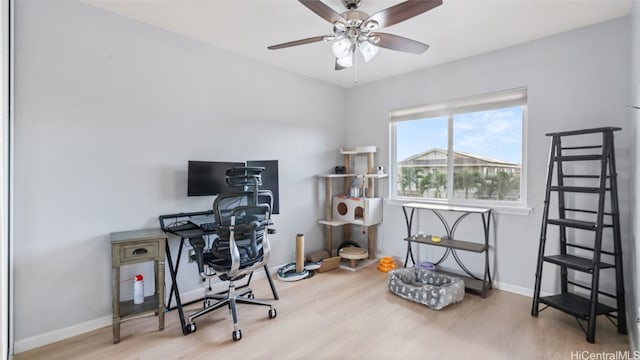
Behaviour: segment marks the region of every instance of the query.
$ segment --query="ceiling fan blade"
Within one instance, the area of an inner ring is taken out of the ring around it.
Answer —
[[[429,45],[413,40],[396,35],[385,33],[371,33],[370,38],[379,39],[379,41],[375,42],[370,42],[374,45],[380,47],[398,51],[406,52],[416,54],[420,54],[426,51],[429,47]]]
[[[388,27],[416,16],[434,8],[442,4],[442,0],[409,0],[383,10],[370,16],[366,21],[375,20],[378,24],[378,28]]]
[[[324,19],[332,24],[336,22],[346,22],[346,20],[338,13],[322,2],[317,0],[299,0],[299,2]]]
[[[307,44],[321,41],[325,41],[328,37],[329,36],[315,36],[317,37],[313,37],[294,41],[284,43],[270,46],[267,47],[268,49],[273,50],[285,48],[295,46]]]

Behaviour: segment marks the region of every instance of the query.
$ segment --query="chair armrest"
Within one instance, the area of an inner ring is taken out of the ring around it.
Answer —
[[[202,278],[206,277],[204,269],[204,254],[205,242],[203,237],[197,237],[195,238],[190,238],[188,239],[195,253],[195,258],[198,268],[199,273]]]

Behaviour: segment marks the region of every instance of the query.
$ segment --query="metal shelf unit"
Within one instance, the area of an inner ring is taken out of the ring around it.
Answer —
[[[446,248],[445,252],[435,265],[439,265],[451,255],[454,259],[464,274],[438,270],[436,271],[463,278],[466,289],[485,297],[488,290],[492,287],[492,283],[489,262],[489,229],[492,209],[467,206],[456,206],[422,203],[407,203],[402,206],[407,228],[407,237],[403,240],[407,241],[407,251],[404,262],[406,267],[409,260],[415,265],[412,247],[412,243],[423,244]],[[445,228],[446,236],[441,238],[439,242],[434,242],[431,236],[422,236],[412,235],[412,226],[415,213],[419,209],[429,210],[435,214]],[[473,213],[481,216],[483,227],[483,242],[478,242],[455,239],[455,231],[462,220]],[[483,274],[478,276],[466,267],[456,252],[461,251],[484,254],[484,263]],[[458,213],[459,215],[451,226],[442,214],[443,211]]]

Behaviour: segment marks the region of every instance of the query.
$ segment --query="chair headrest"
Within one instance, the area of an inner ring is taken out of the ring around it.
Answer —
[[[257,187],[262,185],[262,181],[261,174],[265,169],[265,167],[235,167],[226,170],[225,175],[225,182],[228,186],[233,187],[237,187],[252,186]]]

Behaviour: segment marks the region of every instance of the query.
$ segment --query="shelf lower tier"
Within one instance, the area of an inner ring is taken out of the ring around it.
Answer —
[[[589,307],[590,303],[589,299],[580,296],[575,294],[568,293],[566,294],[562,294],[543,297],[538,298],[540,303],[541,303],[557,309],[581,319],[586,320],[589,318]],[[608,314],[616,311],[615,308],[599,303],[598,302],[596,310],[596,315]]]
[[[464,279],[465,289],[469,291],[480,295],[484,297],[487,290],[491,289],[492,286],[490,281],[485,282],[468,276],[453,272],[437,269],[436,272],[442,274],[456,277]]]
[[[418,236],[416,237],[405,238],[404,240],[407,241],[436,246],[455,249],[460,250],[481,253],[487,250],[488,246],[484,243],[470,242],[466,241],[449,239],[444,237],[438,242],[434,242],[431,240],[431,236]]]
[[[342,269],[351,271],[355,272],[360,270],[371,265],[379,263],[379,259],[370,259],[366,259],[358,260],[356,266],[351,268],[350,264],[350,260],[346,259],[341,259],[340,266],[338,266]]]
[[[123,301],[120,302],[120,316],[122,320],[127,318],[134,317],[148,313],[153,312],[157,312],[160,306],[159,302],[159,298],[157,294],[156,295],[148,296],[144,298],[144,302],[140,304],[134,304],[133,300]]]

